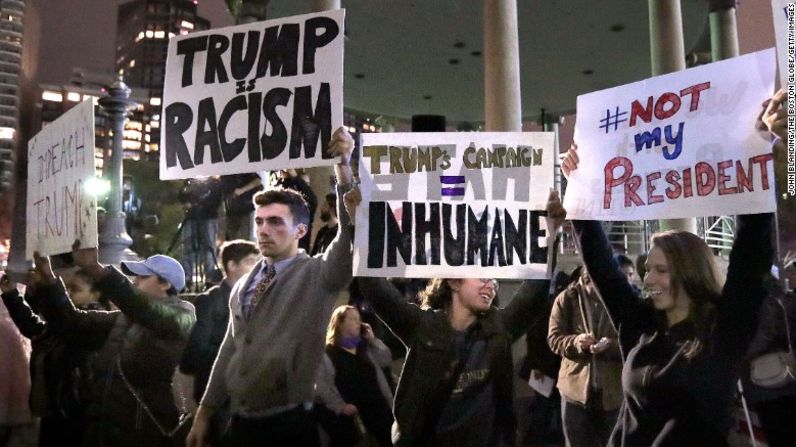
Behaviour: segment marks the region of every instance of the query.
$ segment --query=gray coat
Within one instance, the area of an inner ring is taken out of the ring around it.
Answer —
[[[220,407],[228,397],[232,414],[256,414],[313,400],[316,372],[322,358],[326,328],[339,292],[350,283],[352,271],[352,232],[347,213],[342,208],[342,200],[338,200],[338,214],[342,219],[336,238],[322,255],[311,257],[302,250],[274,279],[265,295],[253,309],[248,320],[243,315],[240,296],[265,261],[261,261],[233,287],[230,298],[230,320],[225,337],[213,367],[208,385],[201,403],[211,407]]]

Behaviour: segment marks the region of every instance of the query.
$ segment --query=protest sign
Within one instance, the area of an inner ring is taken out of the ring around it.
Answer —
[[[326,150],[333,131],[342,124],[342,81],[343,71],[344,9],[211,30],[173,37],[169,43],[165,78],[161,132],[160,179],[192,178],[196,176],[243,173],[271,169],[307,167],[335,164]]]
[[[754,128],[762,102],[772,94],[775,64],[773,48],[755,53],[580,96],[577,101],[576,141],[579,146],[580,167],[570,177],[564,201],[570,219],[618,220],[659,219],[770,212],[775,210],[773,157],[771,153],[769,135]]]
[[[547,275],[546,227],[543,214],[554,174],[554,133],[463,133],[375,133],[362,135],[362,148],[359,168],[363,201],[357,211],[354,262],[354,274],[359,276],[430,277],[541,278]]]
[[[784,88],[787,84],[796,84],[796,73],[794,69],[796,65],[796,59],[794,59],[794,53],[796,50],[796,2],[785,0],[772,0],[772,12],[778,64],[778,77],[780,81],[780,87]]]
[[[86,181],[95,177],[94,156],[94,106],[92,100],[87,100],[70,110],[55,121],[49,124],[28,142],[28,167],[26,224],[26,259],[32,259],[34,250],[44,256],[69,252],[75,240],[79,238],[82,247],[97,247],[97,237],[96,198],[85,191]]]

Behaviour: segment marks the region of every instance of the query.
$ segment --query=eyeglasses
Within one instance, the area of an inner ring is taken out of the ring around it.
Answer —
[[[491,282],[496,293],[497,292],[499,288],[499,284],[497,280],[492,278],[479,278],[480,282],[485,285]]]

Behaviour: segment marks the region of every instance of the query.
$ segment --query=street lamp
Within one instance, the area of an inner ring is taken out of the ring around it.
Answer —
[[[101,263],[117,265],[123,260],[138,260],[138,255],[128,248],[132,245],[132,238],[126,233],[125,214],[122,210],[122,168],[124,123],[130,111],[135,109],[140,104],[129,98],[131,91],[120,77],[109,89],[108,95],[99,99],[99,104],[110,118],[113,131],[110,165],[107,174],[110,185],[110,192],[108,201],[106,222],[101,234],[99,234],[99,259]]]

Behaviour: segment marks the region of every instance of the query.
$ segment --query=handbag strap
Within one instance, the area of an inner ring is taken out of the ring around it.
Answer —
[[[432,399],[432,407],[425,425],[420,436],[420,444],[427,443],[431,441],[446,405],[451,396],[468,361],[474,344],[473,335],[469,330],[465,336],[465,345],[463,353],[449,380],[444,385],[436,399]]]
[[[782,298],[776,298],[778,303],[783,311],[783,315],[785,326],[786,336],[786,340],[788,347],[788,352],[793,356],[793,347],[791,341],[790,329],[788,320],[787,309],[784,302],[783,302]]]
[[[169,438],[176,434],[185,423],[190,420],[191,414],[189,413],[182,413],[176,426],[172,430],[168,431],[162,426],[140,395],[128,380],[125,375],[121,365],[121,356],[117,356],[117,368],[122,379],[122,380],[128,389],[164,437],[169,437]]]

